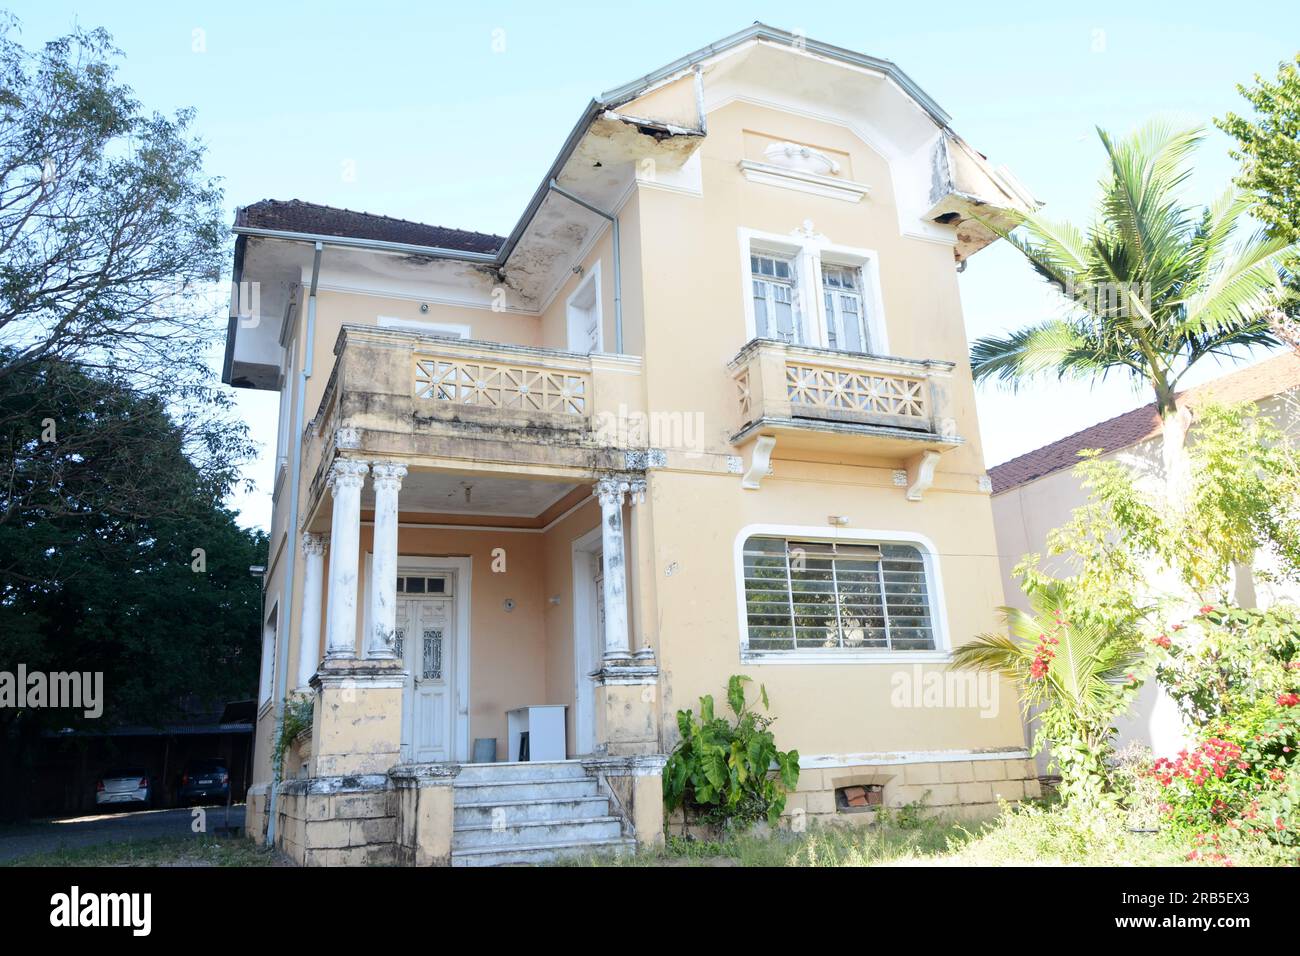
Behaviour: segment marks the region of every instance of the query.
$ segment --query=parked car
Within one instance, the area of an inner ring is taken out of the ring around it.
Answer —
[[[230,795],[230,775],[224,762],[216,759],[191,761],[186,764],[181,780],[179,795],[179,802],[183,805],[202,802],[223,804],[228,802]]]
[[[122,767],[110,769],[103,773],[97,783],[96,806],[131,806],[149,808],[154,804],[155,790],[149,771],[140,767]]]

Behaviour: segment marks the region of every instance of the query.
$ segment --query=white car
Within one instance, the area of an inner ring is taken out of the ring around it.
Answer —
[[[97,806],[117,806],[128,805],[146,807],[151,806],[153,801],[153,788],[150,776],[147,770],[137,767],[111,769],[102,775],[97,784],[96,802]]]

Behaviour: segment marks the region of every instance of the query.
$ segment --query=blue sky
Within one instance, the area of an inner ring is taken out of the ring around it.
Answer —
[[[79,25],[108,27],[125,55],[123,77],[151,109],[196,107],[210,172],[223,178],[230,209],[264,198],[298,198],[445,225],[504,233],[512,226],[587,100],[757,20],[895,61],[952,116],[955,129],[996,164],[1008,164],[1055,216],[1087,220],[1102,158],[1094,126],[1122,133],[1156,114],[1203,124],[1243,105],[1234,85],[1273,71],[1300,46],[1300,3],[1093,3],[1084,8],[1037,3],[742,3],[425,3],[67,2],[11,3],[29,46]],[[1014,394],[982,388],[979,410],[988,463],[999,462],[1147,401],[1118,377],[1095,387],[1042,382]],[[975,256],[960,283],[971,338],[1042,318],[1049,306],[1042,285],[1012,250],[999,244]],[[274,438],[274,395],[242,393],[241,406],[267,452],[248,472],[264,489],[237,502],[249,523],[267,523]],[[1235,172],[1225,137],[1210,127],[1189,193],[1200,202],[1217,194]],[[1224,370],[1208,364],[1191,381],[1213,377]]]

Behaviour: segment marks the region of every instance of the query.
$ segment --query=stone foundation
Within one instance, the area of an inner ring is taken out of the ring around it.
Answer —
[[[895,809],[919,802],[926,814],[951,816],[961,819],[979,819],[997,815],[999,800],[1015,802],[1040,796],[1034,761],[1021,758],[986,758],[974,755],[968,759],[892,764],[867,764],[856,766],[802,769],[797,789],[788,795],[785,815],[792,822],[802,817],[805,822],[872,822],[876,815],[872,808],[848,810],[836,806],[836,789],[854,786],[879,786],[883,789],[881,805]]]
[[[876,821],[878,807],[898,809],[911,804],[920,804],[923,814],[967,820],[986,819],[998,814],[998,800],[1012,803],[1041,796],[1034,761],[1023,758],[986,758],[979,754],[964,759],[903,763],[878,763],[832,767],[802,768],[797,788],[788,794],[781,826],[800,829],[815,821],[819,825],[838,824],[867,825]],[[836,791],[843,787],[881,787],[881,799],[879,805],[849,809],[837,807]],[[670,833],[683,833],[683,817],[680,809],[668,818]],[[701,839],[713,836],[707,828],[693,823],[685,827],[686,832]]]
[[[596,776],[613,796],[625,823],[625,833],[630,829],[640,847],[647,848],[662,845],[664,836],[664,818],[662,773],[667,757],[661,754],[614,756],[585,759],[582,764],[588,773]]]
[[[425,765],[396,766],[391,773],[396,789],[396,863],[405,866],[450,866],[454,818],[454,782],[460,768],[455,764]]]
[[[306,778],[281,782],[277,797],[276,846],[296,862],[308,866],[394,865],[397,861],[397,795],[394,785],[386,774]]]
[[[261,846],[266,844],[269,796],[269,784],[258,784],[249,787],[246,794],[245,836]]]

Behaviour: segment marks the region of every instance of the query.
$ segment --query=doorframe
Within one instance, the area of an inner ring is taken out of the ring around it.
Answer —
[[[456,634],[454,643],[455,663],[453,678],[452,748],[451,761],[468,762],[470,757],[470,721],[469,717],[470,661],[471,636],[470,629],[472,593],[472,558],[407,555],[399,555],[397,561],[397,574],[407,571],[451,573],[453,579],[452,600]],[[370,632],[371,591],[373,579],[373,551],[367,551],[365,558],[366,574],[364,592],[363,637]]]
[[[589,354],[604,353],[603,311],[600,264],[598,259],[567,298],[565,304],[567,347],[568,351],[576,351],[574,328],[575,319],[579,318],[579,310],[585,311],[584,307],[575,305],[575,300],[585,295],[590,288],[593,299],[592,310],[596,320],[596,339]]]
[[[588,675],[599,667],[600,635],[595,633],[597,623],[593,618],[592,610],[596,603],[591,566],[592,555],[602,550],[602,526],[598,526],[572,540],[573,641],[575,706],[574,711],[574,753],[581,756],[592,753],[595,747],[595,710],[594,689],[589,698],[584,699],[584,682],[591,683]]]

